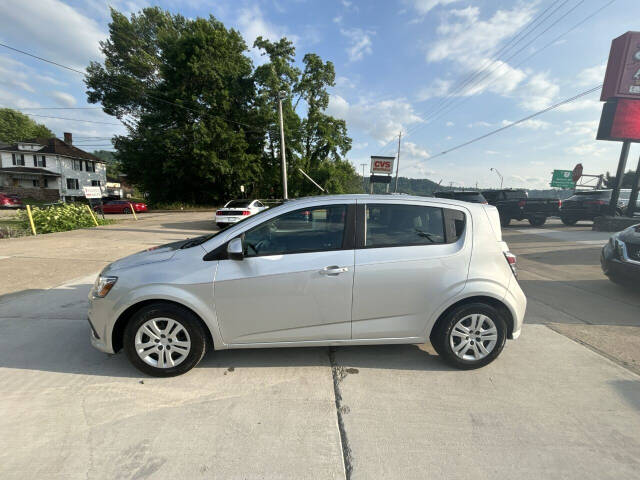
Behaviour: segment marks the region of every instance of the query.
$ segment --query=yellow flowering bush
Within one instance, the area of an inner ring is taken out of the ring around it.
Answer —
[[[37,234],[66,231],[81,228],[95,227],[93,219],[85,204],[76,204],[70,203],[59,206],[53,206],[41,208],[36,207],[32,208],[32,214]],[[17,216],[23,228],[30,230],[28,214],[26,210],[20,210]],[[96,217],[99,224],[104,225],[113,222]]]

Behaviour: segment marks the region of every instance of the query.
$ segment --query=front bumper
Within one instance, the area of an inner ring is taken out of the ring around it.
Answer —
[[[640,262],[633,261],[628,259],[624,251],[623,252],[622,259],[610,244],[612,243],[609,243],[602,248],[600,260],[603,273],[609,277],[640,281]]]
[[[113,305],[108,297],[102,298],[94,298],[92,294],[93,288],[89,295],[89,302],[88,319],[90,326],[90,340],[93,347],[105,353],[115,354],[112,345],[112,328],[111,315]]]

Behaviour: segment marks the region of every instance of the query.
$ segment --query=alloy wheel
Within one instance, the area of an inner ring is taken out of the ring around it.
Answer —
[[[491,353],[496,345],[498,337],[498,332],[495,324],[492,319],[483,314],[471,314],[464,317],[457,322],[452,329],[449,338],[451,349],[456,356],[464,360],[471,361],[477,361],[483,359]]]
[[[147,364],[157,368],[172,368],[182,363],[187,357],[191,349],[191,341],[188,333],[184,326],[175,320],[168,318],[153,318],[143,323],[138,329],[135,336],[135,349],[139,357]]]

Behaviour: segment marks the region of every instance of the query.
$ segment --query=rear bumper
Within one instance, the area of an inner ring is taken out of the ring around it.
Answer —
[[[504,302],[511,312],[513,320],[513,329],[509,338],[516,339],[520,336],[523,323],[526,311],[527,303],[527,299],[516,278],[512,276],[504,297]]]
[[[217,224],[218,223],[230,224],[237,223],[240,219],[236,217],[235,217],[216,216],[215,220]]]

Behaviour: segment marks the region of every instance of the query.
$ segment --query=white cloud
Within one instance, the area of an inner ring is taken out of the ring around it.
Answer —
[[[419,16],[424,16],[437,6],[444,6],[455,2],[460,0],[410,0],[409,2],[413,8]]]
[[[524,128],[532,130],[541,130],[546,129],[551,126],[551,123],[543,120],[537,119],[531,119],[520,123],[515,126],[517,128]],[[513,122],[508,120],[502,120],[502,126],[510,125]]]
[[[577,76],[577,85],[582,86],[587,86],[592,87],[604,81],[605,74],[606,68],[606,63],[598,65],[583,69]]]
[[[455,125],[454,122],[450,121],[447,121],[446,124],[447,127],[453,127]]]
[[[550,80],[547,73],[539,73],[530,77],[528,81],[519,89],[518,93],[520,97],[520,106],[526,109],[535,111],[543,109],[553,104],[560,90],[559,86]]]
[[[448,59],[461,63],[469,63],[490,55],[502,41],[516,32],[532,18],[534,11],[533,5],[525,6],[520,4],[510,10],[497,10],[489,20],[480,20],[480,8],[471,6],[464,9],[450,10],[436,30],[440,38],[429,46],[427,53],[427,60],[431,62]]]
[[[290,40],[295,44],[299,41],[299,37],[286,32],[283,28],[277,26],[266,20],[259,6],[254,4],[254,6],[240,9],[238,13],[237,24],[249,48],[249,54],[256,63],[261,64],[267,61],[266,57],[262,56],[258,49],[253,48],[253,44],[256,38],[260,36],[271,41],[277,41],[286,36]]]
[[[407,156],[410,158],[421,159],[423,160],[429,158],[430,156],[429,152],[425,149],[419,146],[412,142],[407,141],[402,145],[401,152],[402,157]]]
[[[71,95],[67,93],[58,91],[54,91],[50,94],[58,104],[65,107],[73,107],[76,103],[76,99]]]
[[[443,79],[437,78],[429,85],[419,90],[417,97],[418,101],[424,101],[434,97],[443,97],[447,95],[451,86],[452,81]]]
[[[413,107],[403,98],[373,102],[364,100],[356,104],[350,104],[342,95],[330,95],[330,101],[327,113],[332,116],[346,120],[349,128],[361,131],[371,136],[379,143],[383,144],[396,137],[399,131],[404,130],[410,125],[422,122],[421,118],[415,113]]]
[[[4,38],[19,39],[18,47],[28,50],[35,51],[40,55],[79,69],[84,69],[91,60],[99,60],[101,56],[98,42],[106,37],[106,32],[92,19],[83,15],[70,6],[58,0],[43,0],[27,2],[20,0],[3,0],[2,11],[0,18],[0,30]]]
[[[566,136],[581,136],[586,137],[595,138],[597,131],[599,122],[595,120],[591,121],[572,121],[568,120],[562,123],[564,127],[556,132],[557,135],[565,137]]]
[[[358,61],[363,59],[365,55],[370,55],[372,52],[372,42],[371,38],[375,33],[375,32],[358,28],[344,29],[344,28],[340,30],[343,36],[347,38],[349,42],[349,46],[346,50],[350,61],[353,62]]]
[[[469,128],[482,127],[490,127],[494,125],[490,123],[485,121],[477,121],[467,124],[468,129]]]
[[[602,103],[599,102],[598,98],[582,98],[558,107],[557,111],[565,112],[569,112],[581,110],[588,110],[601,111],[602,107]],[[597,93],[599,96],[599,92],[594,92]]]

